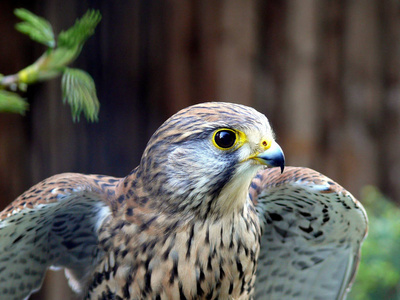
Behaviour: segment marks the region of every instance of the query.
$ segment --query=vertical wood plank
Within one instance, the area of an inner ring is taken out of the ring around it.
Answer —
[[[317,138],[319,129],[318,124],[320,115],[319,112],[319,96],[317,72],[318,44],[318,37],[317,33],[318,25],[318,6],[321,2],[314,0],[290,0],[287,5],[287,16],[286,23],[287,45],[284,92],[283,99],[284,104],[282,109],[284,110],[285,127],[283,143],[288,159],[289,165],[306,166],[312,166],[313,160],[317,152]]]
[[[383,71],[382,78],[384,93],[382,101],[383,105],[382,115],[377,132],[378,136],[376,142],[379,148],[377,155],[378,163],[376,172],[379,177],[379,185],[391,196],[393,200],[400,204],[400,125],[400,21],[400,3],[396,1],[379,1],[380,20],[382,27],[379,33],[379,44],[381,47],[381,51]]]
[[[344,43],[345,1],[328,1],[321,5],[322,12],[320,24],[320,37],[321,57],[319,70],[321,90],[320,94],[321,108],[318,113],[321,114],[320,124],[321,130],[319,140],[319,148],[316,165],[320,167],[321,172],[328,174],[334,178],[340,178],[341,172],[341,163],[339,159],[341,156],[344,127],[345,127],[345,106],[343,94],[343,85],[342,81],[344,64],[343,60],[344,52]]]
[[[377,2],[373,0],[357,0],[346,2],[346,11],[344,45],[344,59],[343,92],[345,102],[344,121],[344,131],[340,141],[341,178],[343,184],[350,187],[354,191],[359,191],[364,184],[378,184],[378,156],[379,150],[375,128],[380,122],[382,107],[382,91],[381,80],[382,70],[379,49],[380,40],[379,33],[379,19]]]
[[[257,14],[257,58],[255,62],[254,75],[254,106],[267,115],[274,128],[279,142],[283,135],[285,124],[284,120],[283,101],[283,95],[285,79],[286,51],[286,35],[287,1],[267,1],[259,0],[256,6]]]
[[[168,11],[167,18],[168,30],[166,33],[168,37],[166,48],[167,53],[166,66],[166,96],[168,105],[166,106],[169,116],[184,107],[190,105],[193,91],[192,84],[192,72],[191,68],[192,60],[192,56],[191,49],[193,41],[196,37],[193,34],[193,3],[188,0],[183,2],[173,2],[168,5]]]
[[[248,1],[234,1],[224,0],[221,13],[221,33],[219,49],[217,51],[217,66],[218,78],[217,97],[219,101],[233,102],[251,105],[253,96],[253,75],[256,50],[256,1],[252,0]]]
[[[0,115],[0,209],[2,209],[16,197],[20,192],[29,187],[28,172],[29,142],[27,129],[24,116],[4,113]],[[0,39],[0,72],[3,74],[13,74],[25,66],[30,63],[31,55],[27,55],[29,47],[29,39],[17,32],[14,28],[14,24],[17,20],[13,13],[14,4],[6,1],[0,1],[0,26],[1,30]],[[15,4],[24,5],[29,8],[31,6],[25,1],[17,1]]]

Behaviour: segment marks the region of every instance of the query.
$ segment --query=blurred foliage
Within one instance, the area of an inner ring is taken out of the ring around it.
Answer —
[[[27,102],[18,95],[16,97],[16,94],[8,91],[2,90],[0,88],[0,111],[14,113],[18,113],[22,114],[26,110],[28,105]]]
[[[79,117],[82,111],[86,118],[91,121],[94,121],[99,109],[99,104],[97,100],[95,86],[94,82],[91,76],[83,70],[70,68],[66,68],[62,77],[62,81],[63,99],[64,103],[68,102],[71,106],[73,118],[79,121]]]
[[[51,25],[48,21],[36,15],[25,9],[16,9],[15,13],[22,21],[15,26],[17,30],[29,36],[31,39],[48,47],[48,48],[36,62],[20,71],[16,74],[5,76],[0,73],[0,112],[8,112],[24,114],[28,107],[28,103],[16,92],[25,92],[28,85],[36,82],[50,79],[63,74],[62,87],[63,101],[71,106],[73,121],[78,120],[82,112],[89,121],[96,121],[98,117],[99,107],[99,103],[94,82],[91,76],[82,70],[68,68],[67,66],[75,60],[79,55],[86,40],[93,34],[96,27],[101,19],[101,15],[98,11],[90,10],[80,19],[78,19],[72,27],[60,33],[56,39]]]
[[[16,9],[14,12],[17,17],[24,21],[19,23],[15,26],[17,30],[25,34],[29,35],[31,39],[35,41],[43,44],[51,48],[55,47],[54,35],[51,24],[46,20],[36,15],[25,9]]]
[[[369,219],[369,233],[362,247],[361,256],[361,261],[356,279],[351,291],[347,298],[351,300],[387,299],[400,299],[400,257],[399,253],[400,247],[400,209],[392,202],[383,195],[375,187],[369,186],[363,189],[362,194],[361,201],[366,209]]]

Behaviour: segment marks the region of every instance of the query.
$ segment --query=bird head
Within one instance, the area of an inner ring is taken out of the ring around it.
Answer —
[[[138,171],[142,180],[142,185],[150,197],[156,201],[153,205],[164,211],[175,212],[179,211],[204,217],[212,213],[221,215],[244,206],[248,196],[248,189],[251,181],[257,170],[265,166],[278,167],[283,171],[284,163],[284,154],[274,138],[274,134],[266,117],[254,109],[243,105],[219,102],[211,102],[191,106],[178,112],[166,121],[152,136],[144,152]]]

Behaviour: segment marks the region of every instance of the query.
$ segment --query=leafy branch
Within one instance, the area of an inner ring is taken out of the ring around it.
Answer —
[[[65,31],[60,32],[56,40],[51,24],[46,20],[25,9],[15,9],[14,14],[23,21],[15,26],[17,30],[27,35],[33,40],[47,46],[47,50],[32,64],[15,74],[5,76],[0,73],[0,112],[8,112],[24,114],[28,108],[28,104],[25,99],[20,96],[17,92],[25,92],[28,85],[41,81],[48,80],[57,76],[62,75],[62,87],[63,102],[68,103],[71,107],[72,116],[74,121],[79,119],[82,112],[89,121],[96,121],[98,117],[99,105],[94,82],[91,76],[83,70],[66,67],[70,64],[78,57],[86,40],[93,34],[97,25],[101,19],[101,14],[95,10],[89,10],[81,18],[77,20],[73,26]]]

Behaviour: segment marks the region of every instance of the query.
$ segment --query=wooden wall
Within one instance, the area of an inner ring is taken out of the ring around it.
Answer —
[[[93,124],[73,122],[68,108],[61,104],[60,79],[31,87],[27,95],[32,107],[25,116],[0,114],[0,202],[3,207],[31,185],[53,174],[69,171],[123,176],[135,167],[150,135],[166,118],[181,108],[195,103],[213,100],[243,103],[252,106],[265,113],[271,121],[290,165],[312,167],[335,179],[357,196],[364,185],[377,185],[396,202],[400,204],[400,28],[399,2],[391,0],[341,0],[333,1],[301,0],[265,1],[261,0],[137,1],[117,1],[8,0],[0,2],[0,73],[12,74],[35,60],[44,49],[15,31],[13,26],[17,21],[12,12],[15,7],[25,7],[50,20],[57,32],[68,27],[89,8],[99,8],[104,17],[94,37],[89,40],[75,66],[87,70],[95,79],[101,104],[100,122]],[[32,299],[73,299],[60,275],[52,275],[46,288]]]

